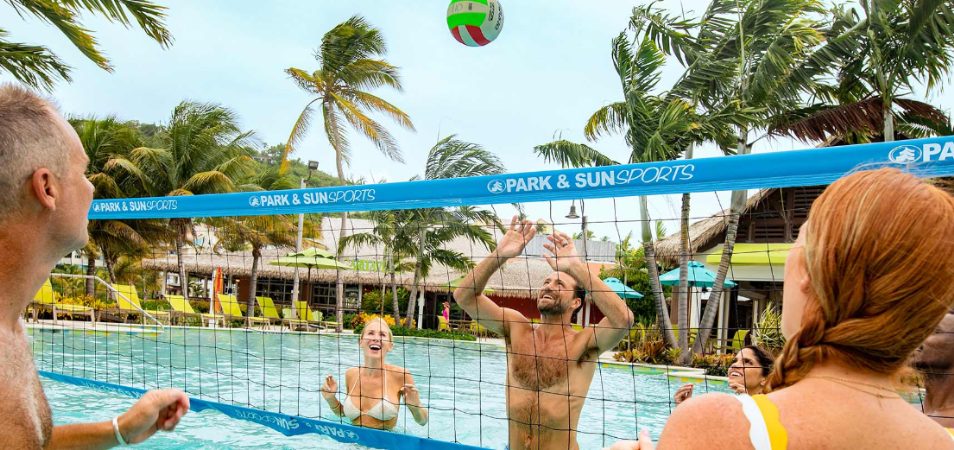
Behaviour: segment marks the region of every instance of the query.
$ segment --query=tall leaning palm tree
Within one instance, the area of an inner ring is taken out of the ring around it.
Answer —
[[[676,159],[690,144],[699,139],[703,126],[690,103],[667,93],[658,94],[654,92],[660,80],[660,72],[665,60],[663,54],[651,39],[633,39],[624,32],[612,40],[612,59],[621,84],[624,99],[599,108],[589,119],[584,129],[585,136],[592,141],[607,133],[622,133],[630,149],[626,163],[661,161]],[[657,318],[667,346],[677,346],[659,278],[647,198],[643,195],[639,200],[641,216],[641,235],[656,307]],[[555,161],[566,167],[602,166],[620,164],[616,160],[584,144],[559,140],[535,147],[535,152],[549,161]]]
[[[787,114],[799,107],[802,95],[818,85],[818,79],[858,42],[855,34],[825,26],[825,10],[820,0],[714,0],[697,20],[686,20],[666,15],[651,7],[635,8],[634,21],[642,21],[644,35],[678,59],[686,69],[671,91],[676,95],[694,101],[701,115],[714,116],[724,114],[737,117],[733,124],[737,154],[750,154],[754,142],[767,136],[773,118]],[[744,191],[733,191],[723,252],[714,286],[701,320],[699,334],[693,346],[693,353],[700,353],[705,346],[712,330],[735,243],[739,220],[747,196]]]
[[[131,152],[129,168],[135,168],[143,189],[152,196],[178,196],[233,192],[242,186],[237,182],[254,174],[255,163],[248,150],[252,133],[240,131],[236,115],[226,108],[214,104],[182,102],[174,109],[168,125],[159,135],[158,141],[162,144],[161,148],[138,147]],[[177,256],[178,270],[184,297],[188,298],[188,279],[183,258],[183,248],[191,240],[193,223],[191,218],[178,218],[170,220]]]
[[[446,248],[448,243],[459,237],[467,238],[472,242],[490,249],[494,248],[495,242],[486,228],[492,226],[501,226],[496,216],[490,212],[472,207],[463,207],[454,209],[432,208],[409,210],[413,219],[405,222],[413,250],[414,272],[406,316],[413,319],[421,280],[426,278],[435,262],[464,272],[472,267],[471,258]],[[498,157],[480,145],[459,140],[453,134],[438,141],[430,150],[426,161],[424,179],[428,180],[488,175],[504,173],[505,169]]]
[[[113,71],[108,59],[101,51],[93,34],[79,22],[81,15],[96,15],[110,22],[117,22],[129,28],[135,22],[148,36],[164,47],[171,45],[172,38],[164,22],[166,8],[147,0],[63,0],[57,1],[35,0],[9,0],[7,1],[21,17],[31,15],[58,28],[73,45],[88,59],[106,71]],[[0,71],[5,71],[21,82],[37,88],[51,89],[57,79],[70,81],[70,67],[47,47],[5,40],[7,32],[0,26]]]
[[[383,59],[387,49],[381,31],[368,24],[361,16],[353,16],[327,32],[323,37],[319,50],[314,56],[320,67],[312,72],[292,67],[285,72],[304,90],[315,97],[307,103],[294,124],[282,156],[281,171],[286,171],[288,157],[307,132],[316,108],[320,109],[325,135],[335,155],[337,174],[341,183],[346,184],[344,165],[350,163],[350,148],[347,130],[349,126],[372,142],[384,155],[395,161],[404,162],[397,143],[385,127],[368,113],[381,113],[393,120],[400,126],[413,130],[413,125],[408,115],[400,109],[368,91],[381,87],[389,87],[402,90],[397,68]],[[343,323],[343,285],[340,277],[336,284],[336,322]],[[345,212],[341,217],[340,234],[345,235],[347,216]]]

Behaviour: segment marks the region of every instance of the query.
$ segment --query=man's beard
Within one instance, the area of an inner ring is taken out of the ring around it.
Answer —
[[[561,315],[567,310],[567,306],[560,302],[556,300],[552,300],[550,304],[542,305],[538,304],[538,309],[542,315]]]

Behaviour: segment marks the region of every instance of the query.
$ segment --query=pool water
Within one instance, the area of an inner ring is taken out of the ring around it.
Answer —
[[[30,332],[38,369],[138,388],[177,387],[198,398],[310,418],[341,422],[329,409],[318,392],[325,375],[333,374],[343,392],[343,372],[360,361],[356,335],[301,333],[267,333],[245,330],[214,330],[191,328],[168,328],[162,333],[101,332],[32,328]],[[402,406],[395,432],[492,448],[504,448],[507,434],[504,383],[506,364],[504,346],[432,339],[398,339],[386,362],[406,367],[414,376],[423,401],[430,409],[430,423],[420,427]],[[578,438],[581,448],[600,448],[622,438],[633,438],[643,427],[657,437],[670,413],[672,394],[679,385],[661,372],[625,366],[601,365],[595,376],[579,422]],[[345,445],[319,435],[287,437],[262,425],[230,418],[213,410],[188,414],[175,433],[161,433],[138,448],[364,448]],[[103,391],[42,379],[57,424],[110,419],[125,410],[135,401]],[[696,392],[714,391],[727,392],[726,385],[697,385]]]

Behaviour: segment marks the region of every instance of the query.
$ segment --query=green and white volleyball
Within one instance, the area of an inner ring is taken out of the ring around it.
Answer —
[[[486,45],[496,39],[502,29],[504,20],[502,8],[498,0],[452,0],[447,10],[447,21],[449,29],[456,40],[468,46],[477,47]]]

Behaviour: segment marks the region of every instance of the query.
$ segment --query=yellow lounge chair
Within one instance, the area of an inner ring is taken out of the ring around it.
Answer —
[[[169,323],[171,315],[168,311],[146,310],[142,307],[138,293],[134,286],[122,284],[115,284],[111,286],[115,291],[110,292],[117,302],[117,307],[118,311],[123,317],[124,322],[128,321],[129,315],[141,315],[143,311],[153,317],[161,323]],[[141,318],[145,321],[144,317]]]
[[[197,313],[183,295],[165,295],[165,297],[173,309],[173,317],[178,318],[177,323],[181,324],[181,319],[187,317],[192,317],[197,318],[202,326],[209,321],[213,321],[217,324],[221,322],[224,327],[224,316],[219,314],[203,313]]]
[[[84,315],[90,318],[92,322],[96,322],[95,311],[93,308],[81,305],[76,305],[57,302],[51,281],[47,279],[35,295],[33,301],[36,306],[33,310],[33,314],[34,322],[38,322],[38,311],[41,309],[49,309],[52,313],[54,323],[59,314],[65,314],[72,320],[73,315]]]
[[[232,294],[218,294],[219,300],[224,314],[231,320],[240,319],[244,319],[247,327],[250,327],[255,324],[266,324],[271,323],[269,319],[262,317],[256,317],[254,314],[254,310],[247,312],[247,316],[243,316],[237,297]]]
[[[281,323],[282,319],[275,306],[272,298],[265,296],[256,296],[256,302],[258,305],[261,316],[255,319],[265,319],[267,324]]]
[[[443,315],[437,315],[439,323],[438,331],[445,331],[450,332],[451,330],[450,326],[448,322],[444,317]]]
[[[729,348],[735,352],[740,351],[745,345],[745,340],[748,334],[749,334],[749,330],[740,329],[735,332],[730,345]]]

